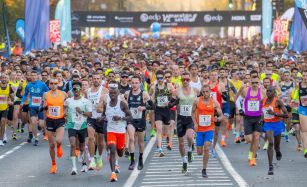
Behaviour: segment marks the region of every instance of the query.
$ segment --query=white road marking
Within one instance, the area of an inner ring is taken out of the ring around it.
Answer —
[[[141,171],[136,168],[138,167],[135,167],[133,171],[131,173],[127,180],[123,186],[126,187],[132,187],[139,174]],[[145,165],[145,163],[147,158],[150,152],[156,141],[156,137],[153,137],[149,142],[146,147],[143,154],[143,161]]]
[[[224,152],[220,147],[218,144],[216,147],[216,151],[222,163],[226,169],[229,173],[234,179],[240,187],[245,187],[249,186],[247,182],[243,179],[233,167],[228,158]]]
[[[205,179],[207,180],[185,180],[184,183],[196,183],[194,182],[198,183],[201,182],[201,183],[205,181],[208,182],[231,182],[231,180],[223,179],[224,180],[218,179],[220,180],[209,179]],[[142,182],[142,184],[162,184],[160,183],[164,184],[167,182],[163,181],[157,181],[149,182],[145,181],[147,182]],[[173,181],[170,183],[181,183],[184,181]]]
[[[24,145],[28,143],[26,142],[22,142],[22,143],[17,146],[16,146],[10,150],[6,152],[0,156],[0,160],[6,157],[14,152],[19,149]]]
[[[143,185],[140,187],[162,187],[171,186],[169,187],[173,186],[177,187],[178,186],[233,186],[233,183],[194,183],[192,184],[171,184],[155,185]]]
[[[164,175],[145,175],[144,179],[143,179],[144,181],[149,180],[155,180],[156,178],[154,177],[158,177],[157,179],[160,180],[184,180],[192,178],[195,178],[194,176],[192,177],[186,176],[182,177],[182,174],[176,174],[174,175],[166,175],[168,176]],[[212,176],[210,175],[210,179],[227,179],[230,177],[226,176]],[[200,179],[203,179],[203,177],[196,177],[196,178]],[[181,178],[176,177],[176,176],[180,176]],[[207,173],[210,174],[209,172]]]

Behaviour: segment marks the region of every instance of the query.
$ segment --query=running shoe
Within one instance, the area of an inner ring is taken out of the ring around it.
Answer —
[[[144,166],[143,163],[143,159],[141,157],[138,162],[137,170],[138,168],[138,170],[142,170]]]
[[[268,175],[274,175],[274,171],[273,166],[274,165],[269,166]]]
[[[38,146],[38,140],[36,138],[34,141],[34,145],[33,143],[34,146]]]
[[[118,180],[117,177],[116,173],[112,172],[110,178],[110,182],[116,182]]]
[[[81,172],[88,172],[88,168],[86,164],[87,163],[83,163],[82,165]]]
[[[296,132],[295,128],[292,127],[289,131],[288,133],[294,136],[297,134],[294,132]]]
[[[167,148],[167,149],[171,151],[172,149],[172,143],[168,143]]]
[[[159,157],[164,157],[165,155],[162,149],[160,149],[159,152]]]
[[[183,174],[187,174],[188,172],[187,167],[187,163],[183,163],[182,168],[182,172]]]
[[[98,158],[96,161],[96,170],[101,170],[103,166],[103,162],[101,158]]]
[[[289,143],[289,135],[287,134],[286,133],[284,137],[287,143],[288,141]]]
[[[211,152],[210,157],[212,158],[216,158],[216,153],[215,149],[211,149],[210,154]]]
[[[17,140],[17,135],[18,134],[14,133],[12,135],[12,140],[16,140],[15,141]]]
[[[307,158],[307,152],[305,152],[304,155],[305,158]]]
[[[76,168],[72,168],[71,175],[77,175],[77,169]]]
[[[115,173],[120,173],[120,167],[117,163],[115,166]]]
[[[150,132],[150,136],[152,137],[156,136],[156,132],[155,129],[151,129]]]
[[[221,139],[220,144],[222,147],[226,147],[227,145],[225,141],[223,139],[222,141]]]
[[[277,153],[276,151],[276,158],[279,162],[282,158],[282,154],[279,150]]]
[[[57,172],[57,168],[56,164],[52,164],[49,172],[51,174],[55,174]]]
[[[251,158],[249,162],[249,165],[252,166],[256,166],[257,165],[256,160],[256,158]]]
[[[96,162],[95,161],[91,161],[89,165],[88,170],[91,170],[89,171],[94,170],[95,170],[97,166],[96,167]]]
[[[3,143],[7,143],[7,137],[5,132],[3,138]]]
[[[241,143],[241,138],[240,137],[236,137],[234,142],[238,144],[239,143]]]
[[[303,150],[302,144],[298,144],[297,147],[297,151],[300,152]]]
[[[4,146],[3,140],[0,140],[0,146]]]
[[[252,155],[253,153],[249,151],[248,156],[248,161],[249,163],[252,158]]]
[[[208,178],[208,176],[206,172],[206,169],[202,169],[202,177],[204,178]]]
[[[189,151],[188,154],[188,162],[191,163],[194,159],[193,153]]]
[[[134,170],[135,166],[135,162],[133,161],[131,161],[130,166],[129,164],[128,170]]]
[[[269,145],[269,142],[267,141],[264,143],[263,150],[267,150]]]
[[[124,156],[128,158],[130,155],[128,148],[125,148],[124,155]]]
[[[63,151],[62,146],[57,146],[57,157],[60,158],[62,157],[63,153]]]
[[[22,127],[20,130],[20,133],[24,133],[24,129]]]
[[[48,141],[48,134],[46,133],[45,132],[43,140],[44,139],[46,141]]]

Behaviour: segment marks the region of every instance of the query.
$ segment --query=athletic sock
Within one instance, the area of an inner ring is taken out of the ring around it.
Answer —
[[[74,156],[71,157],[73,168],[76,169],[76,157]]]
[[[130,157],[132,163],[133,162],[135,161],[134,154],[135,153],[130,153]]]
[[[187,163],[188,162],[187,157],[188,156],[183,156],[182,158],[182,162],[185,163]]]
[[[52,160],[52,165],[56,165],[56,161],[54,160]]]
[[[222,141],[225,141],[225,135],[222,135],[221,138]]]

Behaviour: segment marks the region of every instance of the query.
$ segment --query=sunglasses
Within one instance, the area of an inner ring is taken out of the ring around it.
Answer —
[[[50,81],[50,85],[57,85],[59,83],[51,82]]]
[[[164,77],[159,77],[161,76],[157,77],[158,80],[162,80],[163,78]]]
[[[43,74],[41,75],[43,76],[47,76],[49,75]]]
[[[183,82],[189,82],[191,80],[189,79],[182,79]]]
[[[73,88],[73,91],[80,91],[82,89],[80,87],[77,87]]]
[[[165,76],[166,80],[167,79],[171,78],[171,76]]]
[[[127,76],[123,76],[120,78],[126,79],[129,77]]]
[[[251,84],[258,84],[260,82],[251,82]]]

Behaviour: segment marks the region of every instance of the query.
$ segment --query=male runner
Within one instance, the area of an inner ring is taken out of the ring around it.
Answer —
[[[285,128],[284,124],[281,120],[280,118],[286,118],[288,117],[287,110],[284,105],[283,102],[276,97],[276,92],[275,87],[271,86],[269,86],[266,90],[266,94],[267,96],[263,101],[262,107],[263,111],[263,115],[264,121],[263,130],[265,131],[267,140],[268,140],[269,144],[267,151],[269,164],[269,168],[268,175],[272,175],[274,174],[273,167],[273,145],[276,152],[276,158],[277,160],[281,160],[282,156],[280,149],[280,144],[281,134],[284,130]]]
[[[202,177],[206,178],[208,177],[206,169],[207,169],[209,158],[209,148],[212,142],[214,134],[215,122],[219,122],[222,121],[223,115],[219,103],[211,97],[210,90],[210,86],[205,84],[202,88],[202,96],[196,99],[193,105],[192,114],[193,112],[192,118],[195,125],[195,130],[197,134],[196,138],[197,152],[198,155],[203,155],[203,162]],[[220,117],[215,118],[215,111]]]
[[[41,128],[44,128],[44,115],[42,109],[41,111],[42,104],[42,100],[43,94],[49,90],[49,89],[46,84],[39,80],[38,81],[37,72],[32,70],[31,75],[31,82],[26,86],[24,95],[23,96],[21,102],[21,108],[28,97],[29,94],[29,102],[30,122],[30,127],[29,127],[34,136],[35,140],[33,145],[36,146],[38,145],[38,141],[37,126],[38,122]],[[33,136],[29,136],[28,142],[30,143]]]
[[[151,109],[153,106],[153,102],[151,101],[149,96],[147,92],[145,92],[141,91],[140,87],[141,79],[139,76],[134,76],[133,75],[131,84],[132,90],[125,93],[125,98],[127,98],[128,106],[130,111],[132,115],[133,120],[128,122],[127,131],[128,131],[129,141],[129,146],[130,158],[131,162],[128,169],[133,170],[135,166],[135,154],[134,156],[135,148],[135,135],[137,138],[137,143],[139,147],[139,156],[138,167],[137,165],[138,170],[142,170],[143,168],[143,159],[144,143],[144,139],[146,127],[145,112],[146,108]]]
[[[62,142],[64,134],[64,130],[65,120],[64,118],[65,114],[64,106],[64,102],[68,96],[64,91],[58,90],[58,80],[55,78],[53,78],[49,80],[49,86],[51,90],[45,93],[44,92],[43,99],[44,103],[43,104],[43,109],[47,112],[45,113],[46,117],[46,123],[49,146],[49,151],[52,163],[50,171],[50,173],[55,174],[57,171],[57,169],[55,157],[55,145],[57,148],[57,158],[61,158],[63,154],[62,146]]]
[[[87,128],[87,118],[92,116],[92,105],[90,101],[82,96],[80,95],[82,86],[81,82],[72,82],[72,85],[73,97],[69,98],[65,101],[64,105],[67,109],[67,126],[70,145],[70,155],[72,162],[72,168],[71,175],[76,175],[77,173],[76,160],[76,151],[77,137],[79,141],[79,148],[81,152],[85,152],[84,151],[85,140]],[[86,165],[85,161],[85,157],[83,157],[82,166]]]

